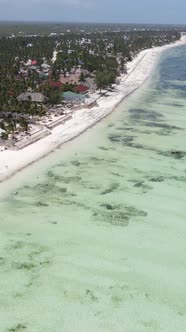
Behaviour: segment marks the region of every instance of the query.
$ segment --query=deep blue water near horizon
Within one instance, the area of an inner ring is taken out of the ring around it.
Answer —
[[[160,76],[160,81],[159,90],[161,91],[165,91],[170,88],[177,90],[180,90],[180,92],[182,96],[186,96],[186,59],[185,55],[186,51],[186,46],[183,46],[178,48],[174,48],[169,52],[169,56],[162,57],[164,60],[160,62],[160,66],[159,70]],[[178,81],[182,83],[182,85],[180,86],[173,82]],[[179,56],[182,55],[184,56]]]
[[[150,80],[139,90],[120,104],[115,112],[78,138],[64,146],[59,148],[47,157],[24,170],[5,183],[0,185],[0,190],[4,192],[0,200],[0,332],[52,332],[86,332],[165,332],[186,331],[186,264],[185,260],[186,244],[186,163],[186,46],[172,49],[163,54]]]

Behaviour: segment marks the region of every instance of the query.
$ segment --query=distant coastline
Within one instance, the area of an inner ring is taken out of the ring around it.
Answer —
[[[17,172],[45,156],[59,146],[75,138],[94,125],[113,111],[118,104],[142,85],[149,76],[156,63],[160,54],[164,51],[168,49],[186,44],[186,36],[182,36],[181,39],[173,44],[170,44],[141,51],[133,60],[127,64],[128,74],[125,74],[120,77],[120,84],[115,84],[113,91],[108,91],[100,96],[97,93],[97,106],[90,109],[86,109],[78,110],[74,112],[71,119],[67,122],[58,126],[51,130],[51,135],[44,138],[18,151],[12,151],[6,150],[0,152],[0,180],[1,182],[7,179]]]

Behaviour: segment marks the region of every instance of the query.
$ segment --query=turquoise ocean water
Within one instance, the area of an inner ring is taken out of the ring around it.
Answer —
[[[163,54],[150,79],[142,88],[118,106],[115,112],[78,138],[59,148],[50,155],[19,173],[8,181],[0,184],[0,331],[28,332],[156,332],[186,332],[186,144],[186,47],[178,47]]]

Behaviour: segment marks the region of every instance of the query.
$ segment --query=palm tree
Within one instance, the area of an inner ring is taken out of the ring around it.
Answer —
[[[85,77],[83,73],[81,73],[79,77],[79,82],[85,83],[86,81]]]
[[[26,131],[27,133],[28,129],[28,121],[25,117],[21,117],[19,120],[20,126],[22,127],[23,131]]]

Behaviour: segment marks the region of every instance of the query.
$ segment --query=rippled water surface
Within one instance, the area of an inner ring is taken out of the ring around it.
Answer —
[[[0,203],[0,332],[28,332],[100,332],[153,332],[158,331],[167,332],[186,331],[186,172],[186,47],[180,47],[164,53],[150,81],[141,89],[118,107],[117,111],[77,139],[58,149],[49,156],[17,175],[6,183],[0,185],[1,196]]]

